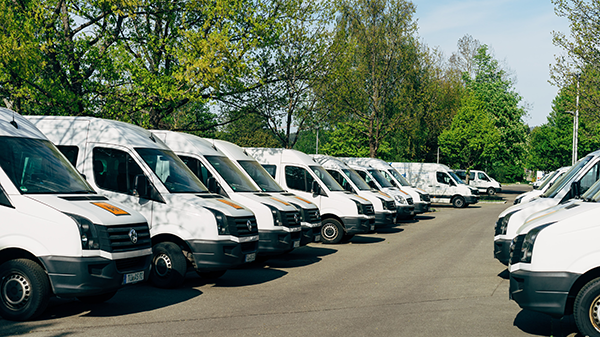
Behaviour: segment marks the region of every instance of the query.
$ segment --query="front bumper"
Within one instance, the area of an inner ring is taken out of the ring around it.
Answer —
[[[306,223],[302,223],[302,233],[300,241],[300,246],[304,246],[312,242],[321,242],[321,226],[320,222],[316,224]]]
[[[259,236],[258,255],[272,255],[285,253],[299,247],[302,234],[301,231],[290,232],[281,230],[265,231],[261,231],[259,228]]]
[[[102,257],[82,257],[48,256],[40,257],[47,271],[54,295],[62,297],[91,296],[110,292],[121,288],[124,284],[126,274],[140,272],[144,271],[144,280],[147,280],[149,276],[152,256],[149,248],[148,254],[126,258],[113,260]]]
[[[414,210],[415,214],[419,214],[427,212],[429,212],[430,207],[431,203],[429,202],[418,202],[414,203]]]
[[[509,295],[511,299],[518,303],[521,308],[544,313],[559,318],[565,315],[565,310],[569,292],[573,284],[581,274],[562,272],[534,272],[521,270],[517,270],[510,273],[510,288]]]
[[[466,204],[474,204],[478,203],[479,197],[480,196],[464,196]]]
[[[402,206],[397,206],[397,212],[396,221],[412,218],[415,214],[415,206],[413,205],[400,205]]]
[[[354,217],[341,217],[346,230],[346,234],[358,234],[367,233],[375,228],[375,216],[366,216],[362,216]]]
[[[494,241],[494,257],[498,260],[505,265],[508,265],[510,258],[510,248],[512,240],[500,239]]]
[[[397,212],[389,211],[385,211],[381,212],[375,212],[375,227],[378,228],[389,226],[394,224]]]
[[[206,241],[198,240],[189,242],[195,263],[197,271],[209,271],[226,270],[246,263],[248,254],[256,254],[258,250],[258,240],[254,240],[241,243],[227,240],[225,241]]]

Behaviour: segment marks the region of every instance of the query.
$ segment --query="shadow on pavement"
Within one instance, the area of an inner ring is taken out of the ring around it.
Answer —
[[[509,271],[507,270],[509,269],[505,269],[496,276],[498,276],[503,279],[508,280],[510,275]]]
[[[351,242],[349,243],[356,244],[370,244],[377,243],[385,241],[385,238],[366,236],[361,235],[357,235],[349,241]]]
[[[545,314],[522,309],[517,315],[513,323],[515,326],[524,332],[535,335],[542,336],[564,337],[569,336],[576,336],[581,337],[575,323],[572,315],[564,317],[560,319],[553,318]]]
[[[405,230],[396,226],[392,227],[388,227],[376,228],[375,233],[380,234],[393,234],[401,232]]]

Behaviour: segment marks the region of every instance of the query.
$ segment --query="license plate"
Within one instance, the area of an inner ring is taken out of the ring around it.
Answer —
[[[123,280],[123,284],[130,284],[142,281],[144,280],[144,271],[140,271],[140,272],[125,274]]]
[[[296,248],[300,247],[300,241],[294,241],[293,243],[293,247]]]
[[[374,230],[375,229],[375,225],[371,225],[370,228],[370,230]]]
[[[314,238],[314,242],[320,242],[321,240],[321,236],[319,235],[315,235]]]
[[[250,253],[245,256],[245,262],[251,262],[255,261],[256,257],[256,253]]]

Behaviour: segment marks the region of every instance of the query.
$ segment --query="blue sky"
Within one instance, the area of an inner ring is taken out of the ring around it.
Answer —
[[[556,95],[558,88],[548,83],[550,77],[549,66],[554,63],[554,56],[563,54],[562,50],[552,44],[552,31],[569,32],[567,19],[557,17],[554,13],[554,7],[550,0],[443,0],[411,0],[417,7],[415,16],[418,24],[420,38],[430,47],[438,47],[448,57],[457,50],[457,40],[467,34],[491,47],[495,58],[516,77],[515,90],[523,97],[523,101],[529,109],[524,121],[532,127],[543,124],[551,110],[552,101]]]

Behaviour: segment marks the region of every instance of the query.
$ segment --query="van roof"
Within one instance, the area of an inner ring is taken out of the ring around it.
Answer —
[[[388,169],[390,168],[390,164],[382,159],[375,158],[347,157],[343,157],[345,158],[341,158],[344,162],[362,166],[372,167],[378,169]]]
[[[330,168],[345,169],[350,167],[346,164],[346,163],[339,159],[338,158],[326,155],[315,154],[311,154],[313,155],[310,155],[314,160],[325,168]]]
[[[28,120],[24,117],[17,113],[11,110],[4,108],[0,108],[0,135],[2,136],[21,137],[25,138],[42,139],[46,140],[45,135]],[[14,124],[10,124],[14,121]]]
[[[140,147],[149,148],[170,149],[161,140],[156,137],[149,131],[139,126],[124,122],[93,117],[81,116],[27,116],[27,118],[55,143],[64,144],[78,144],[86,142],[114,144],[126,147]]]
[[[230,158],[235,161],[242,160],[247,160],[254,161],[256,160],[241,147],[233,143],[227,141],[215,139],[203,138],[205,140],[213,144],[217,147],[217,149],[226,155]]]
[[[168,143],[171,149],[179,153],[187,153],[192,155],[197,154],[204,156],[216,156],[225,157],[224,153],[215,148],[211,142],[198,136],[187,133],[163,130],[151,130],[154,134],[166,143]]]
[[[275,148],[246,148],[249,154],[254,157],[258,161],[262,163],[267,162],[275,162],[290,163],[303,164],[309,166],[319,165],[313,158],[306,154],[300,151],[291,149]]]

